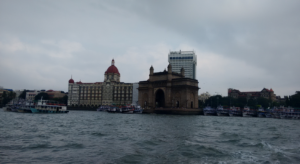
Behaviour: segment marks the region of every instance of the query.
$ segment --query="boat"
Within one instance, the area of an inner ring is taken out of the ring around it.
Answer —
[[[243,110],[243,117],[256,117],[257,116],[257,112],[253,109],[251,109],[247,106],[245,106]]]
[[[104,106],[99,106],[101,107],[97,108],[97,111],[105,111],[110,110],[110,106],[106,106],[108,105]]]
[[[204,115],[207,116],[216,116],[217,114],[216,109],[213,108],[209,106],[206,106],[203,110]]]
[[[260,117],[267,117],[267,113],[270,113],[266,111],[265,111],[263,107],[259,107],[258,110],[257,114],[259,118]]]
[[[34,108],[34,105],[23,105],[25,106],[21,106],[18,110],[17,108],[18,112],[23,113],[32,113],[31,109],[29,108]]]
[[[67,110],[67,106],[65,104],[61,104],[53,102],[46,100],[41,100],[43,99],[39,100],[38,101],[35,105],[30,107],[31,112],[34,113],[68,113],[69,111]]]
[[[232,106],[234,107],[230,107],[229,112],[229,116],[232,117],[241,117],[242,115],[242,110],[241,112],[240,107],[236,107]]]
[[[32,113],[31,109],[29,108],[34,108],[34,102],[32,101],[25,101],[25,102],[21,104],[21,105],[18,109],[17,108],[18,112],[23,113]]]
[[[6,104],[6,107],[3,109],[6,111],[11,111],[12,105],[13,104]]]
[[[295,111],[295,109],[291,107],[286,107],[288,108],[284,108],[282,112],[280,114],[280,118],[283,119],[300,119],[300,113]]]
[[[126,107],[122,107],[120,110],[121,113],[132,114],[134,110],[134,108],[130,106],[124,106]]]
[[[115,113],[120,111],[116,109],[118,108],[116,107],[111,107],[113,108],[109,108],[105,110],[110,113]]]
[[[229,116],[228,110],[223,108],[221,105],[217,107],[216,111],[218,116]]]
[[[142,114],[143,110],[139,105],[135,107],[134,106],[134,110],[133,113]]]
[[[11,111],[14,112],[18,112],[18,110],[20,107],[20,105],[19,104],[15,104],[11,107]]]

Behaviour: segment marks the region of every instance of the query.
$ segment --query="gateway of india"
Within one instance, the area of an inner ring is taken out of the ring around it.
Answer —
[[[190,78],[185,78],[184,68],[181,68],[180,73],[172,72],[172,65],[170,63],[167,71],[159,72],[154,73],[154,69],[151,65],[150,70],[149,79],[145,81],[140,81],[138,89],[139,92],[138,97],[139,104],[143,107],[145,112],[150,113],[155,113],[178,114],[200,114],[200,109],[198,109],[198,90],[200,89],[198,86],[198,80]]]

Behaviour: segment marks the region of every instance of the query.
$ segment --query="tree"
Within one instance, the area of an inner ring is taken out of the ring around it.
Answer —
[[[40,100],[43,96],[43,100],[49,100],[50,98],[48,94],[44,92],[40,92],[42,93],[37,94],[34,99],[35,100]]]
[[[298,107],[299,109],[300,105],[300,93],[297,93],[295,94],[291,96],[290,95],[288,100],[287,98],[288,104],[288,105],[294,107]]]
[[[52,100],[56,101],[63,104],[67,104],[68,98],[68,97],[66,94],[64,97],[58,98],[53,98]]]
[[[15,98],[16,94],[12,91],[4,91],[2,97],[3,101],[3,105],[5,105],[13,99]]]
[[[19,98],[25,99],[26,98],[26,94],[28,91],[29,90],[24,90],[19,96]]]

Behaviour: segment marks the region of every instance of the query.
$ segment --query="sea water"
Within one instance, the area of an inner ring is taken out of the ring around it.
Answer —
[[[189,116],[183,115],[132,114],[124,114],[90,111],[71,111],[67,114],[41,114],[6,112],[1,109],[0,114],[0,163],[123,163],[218,163],[300,163],[300,120],[292,120],[265,118],[225,117],[193,115]]]

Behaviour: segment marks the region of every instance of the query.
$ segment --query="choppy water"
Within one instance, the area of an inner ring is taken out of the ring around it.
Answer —
[[[300,163],[300,120],[288,120],[261,118],[257,118],[198,116],[163,115],[149,114],[113,114],[104,112],[82,111],[71,111],[67,114],[39,114],[4,112],[1,108],[0,115],[0,163],[241,163]]]

